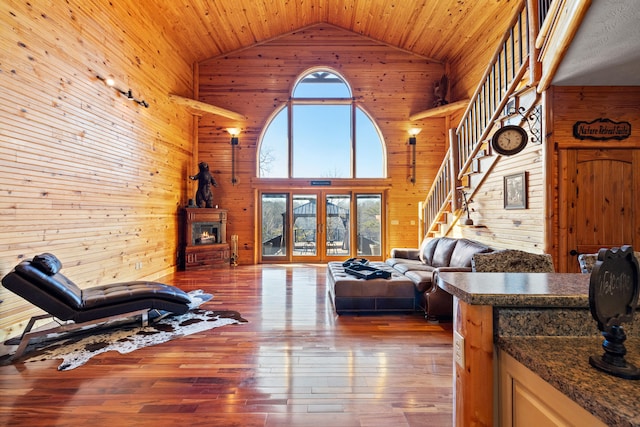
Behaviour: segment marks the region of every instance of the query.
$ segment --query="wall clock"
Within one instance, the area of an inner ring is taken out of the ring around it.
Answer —
[[[510,156],[521,152],[525,147],[528,141],[528,134],[522,127],[513,125],[507,125],[497,130],[492,136],[491,143],[493,150],[502,155]]]

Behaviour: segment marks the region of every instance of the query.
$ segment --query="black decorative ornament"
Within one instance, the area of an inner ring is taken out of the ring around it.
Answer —
[[[632,246],[622,246],[621,248],[607,249],[600,250],[590,278],[589,297],[590,311],[604,337],[602,348],[606,351],[600,356],[591,356],[589,361],[592,366],[609,374],[626,379],[640,379],[640,369],[625,360],[626,349],[624,345],[626,335],[621,324],[625,322],[631,323],[633,319],[633,314],[638,301],[639,291],[639,268]]]
[[[529,138],[527,132],[522,127],[514,125],[507,125],[497,130],[493,135],[491,141],[491,145],[494,151],[502,155],[508,156],[516,154],[520,152],[525,148]]]

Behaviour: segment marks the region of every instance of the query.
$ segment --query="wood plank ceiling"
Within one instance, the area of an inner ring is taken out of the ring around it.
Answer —
[[[317,23],[328,23],[428,58],[444,62],[454,62],[464,51],[466,42],[480,39],[504,14],[504,8],[511,9],[522,0],[174,0],[151,0],[138,7],[145,9],[161,27],[163,32],[174,41],[175,46],[187,62],[195,63],[257,44]]]

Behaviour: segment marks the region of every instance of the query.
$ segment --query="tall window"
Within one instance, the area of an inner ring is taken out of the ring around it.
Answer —
[[[354,100],[351,89],[345,80],[334,71],[326,70],[313,70],[300,77],[293,88],[289,102],[275,111],[267,125],[261,139],[258,170],[259,177],[266,178],[382,178],[386,176],[384,145],[378,128],[369,115]]]

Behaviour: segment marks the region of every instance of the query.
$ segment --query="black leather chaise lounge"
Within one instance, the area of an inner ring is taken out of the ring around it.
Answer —
[[[36,316],[31,319],[22,335],[14,358],[20,357],[31,339],[40,336],[77,329],[86,325],[97,324],[117,319],[140,315],[143,323],[147,325],[149,312],[153,310],[182,314],[189,310],[191,299],[187,293],[173,286],[155,282],[137,281],[110,284],[82,289],[58,271],[62,268],[61,262],[53,254],[46,253],[36,256],[30,261],[24,261],[19,264],[1,280],[4,287],[45,311],[46,315]],[[68,323],[44,330],[31,331],[36,321],[51,317]]]

